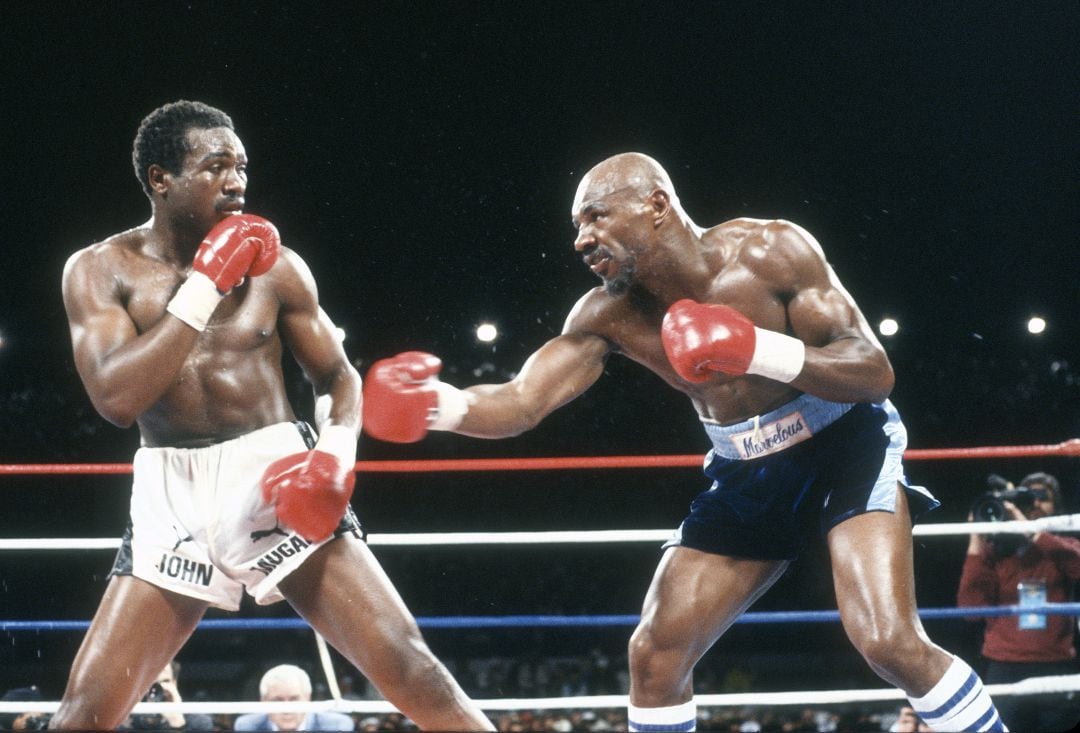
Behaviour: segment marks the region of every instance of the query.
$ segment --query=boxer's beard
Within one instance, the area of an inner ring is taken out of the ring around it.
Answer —
[[[605,278],[603,281],[605,290],[609,295],[616,296],[623,295],[630,287],[633,282],[636,268],[636,262],[632,260],[628,260],[623,265],[616,276],[610,279]]]

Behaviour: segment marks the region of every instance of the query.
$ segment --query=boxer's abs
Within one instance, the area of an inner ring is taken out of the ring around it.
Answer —
[[[213,359],[196,365],[186,365],[174,385],[158,403],[141,415],[138,421],[143,444],[148,446],[199,447],[231,439],[272,424],[296,419],[287,398],[279,361],[266,354],[247,352],[246,358],[234,360],[218,355]]]

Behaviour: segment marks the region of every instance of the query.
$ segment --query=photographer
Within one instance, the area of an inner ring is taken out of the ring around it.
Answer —
[[[203,714],[186,714],[178,712],[171,712],[162,714],[141,714],[131,715],[128,728],[136,730],[175,730],[208,731],[215,729],[211,717]],[[177,686],[177,680],[180,669],[180,663],[173,660],[161,671],[150,689],[142,699],[143,702],[183,702]]]
[[[992,540],[972,533],[958,589],[957,606],[995,606],[1019,604],[1021,584],[1032,602],[1067,602],[1072,598],[1073,584],[1080,579],[1080,540],[1040,531],[1032,535],[994,535]],[[1029,677],[1078,673],[1075,644],[1076,622],[1072,616],[1027,614],[986,618],[982,652],[986,664],[984,679],[987,684],[1016,682]],[[969,520],[1032,520],[1057,514],[1061,508],[1059,483],[1054,476],[1041,472],[1027,475],[1016,488],[998,485],[975,505]],[[1034,697],[1003,696],[996,699],[1003,721],[1013,731],[1049,731],[1070,729],[1080,718],[1080,711],[1075,704],[1063,705],[1059,699],[1049,704]]]

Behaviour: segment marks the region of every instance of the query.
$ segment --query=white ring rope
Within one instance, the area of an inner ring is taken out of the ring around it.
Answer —
[[[671,537],[674,529],[644,529],[638,530],[530,531],[495,532],[404,533],[372,534],[367,537],[370,546],[439,546],[505,544],[562,544],[640,542],[663,542]],[[1031,534],[1042,531],[1065,532],[1080,531],[1080,513],[1046,517],[1034,520],[994,522],[965,522],[916,525],[913,529],[913,536],[936,536],[982,534]],[[27,539],[0,539],[0,551],[33,550],[115,549],[121,544],[119,538],[31,538]]]
[[[327,682],[328,689],[333,699],[338,700],[342,699],[337,677],[334,670],[328,646],[322,635],[313,629],[320,663]]]
[[[156,714],[168,712],[215,714],[239,714],[257,712],[317,712],[332,711],[358,714],[399,712],[391,703],[381,700],[355,700],[337,699],[317,702],[218,702],[138,703],[132,711],[136,714]],[[895,688],[876,689],[713,694],[694,695],[694,701],[700,707],[730,707],[831,704],[900,700],[905,699],[905,692]],[[627,706],[628,695],[589,695],[571,697],[483,699],[473,700],[482,710],[516,710],[618,708]],[[1029,678],[1016,683],[986,685],[987,692],[993,696],[1030,695],[1072,692],[1080,690],[1080,674]],[[0,713],[17,713],[32,712],[55,713],[59,706],[59,701],[28,701],[24,702],[0,702]]]
[[[671,537],[673,529],[640,530],[479,532],[373,534],[366,539],[371,546],[449,546],[507,544],[576,544],[580,543],[663,542]],[[299,712],[334,711],[349,713],[391,713],[399,711],[386,701],[357,701],[342,699],[325,641],[316,633],[318,653],[333,700],[305,703],[228,702],[138,703],[133,712],[140,714],[153,714],[169,712],[238,714],[254,712]],[[721,694],[696,695],[694,699],[699,706],[767,706],[899,700],[905,697],[901,690],[887,689]],[[1042,531],[1080,531],[1080,513],[1023,521],[946,523],[915,525],[913,536],[939,536],[981,534],[1031,534]],[[625,707],[629,701],[626,695],[475,700],[484,710],[569,709]],[[115,549],[121,544],[118,538],[32,538],[28,539],[0,539],[0,551]],[[1027,679],[1015,684],[986,685],[991,695],[1026,695],[1072,691],[1080,691],[1080,674]],[[0,702],[0,713],[55,712],[60,702]]]

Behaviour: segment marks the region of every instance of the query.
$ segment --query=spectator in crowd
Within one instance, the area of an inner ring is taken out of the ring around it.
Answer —
[[[334,712],[276,712],[272,713],[252,713],[238,716],[234,724],[234,731],[352,731],[356,728],[353,719],[346,714]],[[282,664],[271,668],[262,677],[260,683],[260,700],[264,702],[307,702],[311,701],[312,687],[309,675],[300,667],[289,664]]]
[[[1013,540],[992,540],[971,533],[958,591],[957,604],[962,607],[1021,604],[1021,591],[1027,603],[1066,602],[1072,598],[1074,585],[1080,578],[1080,541],[1042,530],[1030,536],[995,535]],[[1013,683],[1029,677],[1080,673],[1075,650],[1076,622],[1072,616],[1032,614],[986,618],[982,650],[986,666],[984,679],[988,683]],[[1027,475],[1017,487],[1003,486],[993,498],[1003,508],[1004,520],[1032,520],[1057,514],[1062,508],[1059,480],[1043,471]],[[1068,730],[1080,721],[1080,708],[1057,699],[1050,701],[1034,696],[1004,696],[999,707],[1003,721],[1012,731],[1045,731]],[[982,518],[983,513],[973,509],[973,518]]]
[[[50,716],[39,712],[26,712],[22,713],[0,713],[0,730],[43,730],[47,727]],[[28,687],[14,688],[5,692],[0,701],[7,702],[35,702],[43,700],[41,693],[37,685]]]
[[[921,720],[915,710],[909,705],[902,705],[899,709],[896,720],[889,728],[890,733],[918,733]]]
[[[188,714],[174,711],[161,714],[139,714],[130,716],[130,727],[139,730],[177,730],[210,731],[216,729],[211,716],[204,714]],[[181,667],[180,663],[174,659],[165,666],[142,700],[148,702],[183,702],[178,687],[178,679]]]

